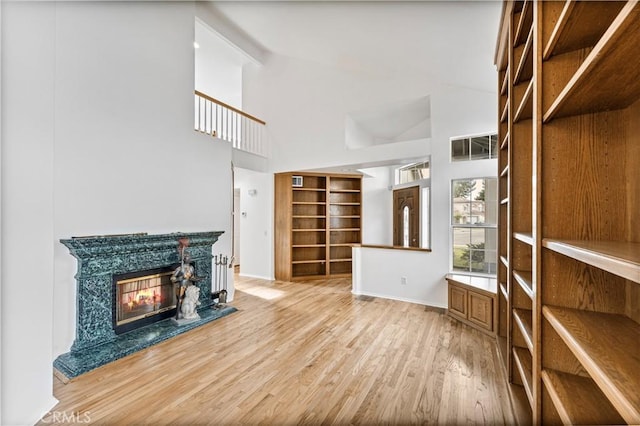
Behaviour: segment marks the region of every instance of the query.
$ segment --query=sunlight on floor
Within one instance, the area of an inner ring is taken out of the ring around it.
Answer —
[[[276,289],[259,286],[238,285],[236,288],[239,291],[244,292],[257,297],[267,300],[272,300],[281,297],[285,294],[284,292]]]

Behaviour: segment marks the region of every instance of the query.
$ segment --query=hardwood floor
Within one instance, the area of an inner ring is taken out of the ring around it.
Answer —
[[[510,424],[514,422],[494,339],[446,317],[441,310],[409,303],[352,295],[350,281],[342,279],[295,283],[241,278],[236,276],[235,306],[238,312],[80,376],[66,385],[54,377],[54,395],[61,401],[41,424],[55,424],[65,417],[61,413],[98,424],[116,425],[147,424],[428,424]]]

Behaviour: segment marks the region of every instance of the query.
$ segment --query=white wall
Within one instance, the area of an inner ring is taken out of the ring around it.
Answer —
[[[233,229],[234,233],[233,238],[233,265],[240,265],[241,261],[240,250],[240,234],[241,230],[240,223],[241,212],[240,207],[241,196],[239,188],[235,187],[234,183],[234,190],[233,213]]]
[[[362,183],[362,243],[374,245],[392,245],[393,241],[393,192],[388,188],[394,184],[391,178],[389,167],[366,168]]]
[[[68,351],[75,336],[75,260],[57,240],[74,236],[137,232],[157,233],[220,230],[225,231],[213,251],[231,253],[231,149],[229,144],[193,132],[194,46],[195,4],[187,2],[73,2],[57,3],[3,2],[2,73],[3,150],[2,155],[2,279],[3,285],[2,424],[33,424],[52,404],[52,361],[56,355]],[[27,318],[24,305],[15,301],[29,300]]]
[[[2,243],[1,245],[2,237],[2,209],[0,208],[0,283],[2,280]],[[0,3],[0,47],[2,42],[2,6]],[[2,174],[0,171],[0,206],[4,205],[3,204],[2,191]],[[2,140],[2,106],[0,101],[0,140]],[[2,374],[2,339],[0,339],[0,377]],[[2,420],[2,386],[0,386],[0,423]],[[0,287],[0,306],[2,306],[2,292]],[[2,150],[0,147],[0,166],[2,163]],[[0,82],[2,78],[2,72],[1,61],[0,64]],[[2,315],[0,315],[0,330],[2,330]],[[0,83],[0,99],[2,99],[2,86]]]
[[[350,112],[361,110],[368,106],[383,105],[410,98],[430,95],[433,85],[426,77],[416,82],[401,78],[390,81],[378,79],[374,76],[363,76],[323,66],[313,62],[272,54],[263,66],[245,65],[243,72],[243,103],[245,109],[267,121],[272,147],[272,157],[270,165],[274,172],[311,169],[359,163],[365,161],[380,161],[392,159],[424,156],[428,154],[428,143],[426,139],[373,146],[360,149],[347,149],[345,138],[346,117]]]
[[[54,68],[55,60],[54,53],[55,5],[48,3],[35,4],[26,2],[16,3],[2,2],[2,249],[2,413],[1,424],[6,425],[32,424],[57,401],[52,396],[52,364],[53,270],[53,182]]]
[[[431,270],[434,266],[429,252],[389,249],[358,247],[353,247],[354,263],[354,273],[352,277],[352,293],[387,298],[426,305],[447,308],[447,292],[446,285],[430,280]]]
[[[389,269],[380,275],[373,272],[364,277],[362,291],[377,292],[394,273],[393,282],[399,281],[400,273],[407,274],[411,271],[420,271],[419,277],[411,281],[421,288],[411,297],[436,306],[446,306],[446,296],[444,275],[449,272],[451,247],[449,222],[450,210],[449,196],[451,178],[496,176],[497,170],[496,160],[483,160],[467,163],[450,163],[450,138],[455,136],[491,132],[495,130],[497,119],[495,80],[487,81],[487,90],[450,86],[426,77],[408,78],[412,70],[406,70],[407,74],[384,80],[377,79],[374,72],[369,75],[358,75],[293,58],[271,55],[263,67],[245,66],[243,93],[245,107],[254,110],[268,122],[273,144],[271,165],[274,172],[379,162],[405,158],[431,156],[431,253],[413,254],[401,252],[402,259],[395,259],[393,252],[388,262],[379,258],[384,252],[377,253],[369,260],[369,251],[362,251],[362,270],[379,271],[382,265],[401,265],[403,270]],[[368,106],[382,105],[418,96],[431,96],[431,138],[350,150],[345,147],[345,119],[350,111],[361,110]],[[380,194],[364,194],[362,228],[365,242],[377,240],[370,234],[382,227],[385,220],[392,224],[390,217],[372,217],[372,213],[379,212],[386,216],[393,206]],[[389,283],[389,297],[402,298],[402,290]],[[492,51],[486,51],[486,62],[477,67],[493,68]],[[391,237],[386,233],[377,238],[381,243]],[[365,180],[364,189],[370,184]]]
[[[265,279],[274,279],[273,238],[274,218],[273,214],[274,180],[273,174],[254,171],[235,167],[235,182],[234,186],[240,190],[240,256],[242,260],[240,266],[240,275]],[[255,194],[251,195],[249,191],[255,190]]]
[[[195,40],[199,43],[199,48],[195,50],[195,89],[232,106],[242,110],[242,66],[248,59],[237,50],[211,30],[206,24],[196,20],[195,29]]]

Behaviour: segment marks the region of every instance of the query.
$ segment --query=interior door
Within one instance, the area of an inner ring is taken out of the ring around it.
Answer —
[[[419,224],[420,220],[420,204],[419,200],[420,190],[419,185],[406,188],[393,190],[393,207],[394,211],[393,218],[393,245],[407,247],[420,247],[420,242],[419,237],[420,233]]]

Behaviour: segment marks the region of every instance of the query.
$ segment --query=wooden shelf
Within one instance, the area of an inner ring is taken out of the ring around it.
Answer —
[[[532,275],[531,271],[523,271],[513,270],[513,276],[515,280],[519,285],[528,297],[533,300],[534,294],[533,295]]]
[[[500,86],[500,94],[502,95],[506,95],[507,93],[508,83],[509,71],[509,67],[507,67],[504,73],[504,76]]]
[[[609,241],[571,241],[548,239],[544,239],[542,243],[543,246],[553,251],[604,270],[640,284],[640,243]]]
[[[519,233],[514,233],[513,235],[515,239],[529,245],[533,246],[533,241],[534,243],[533,237],[531,233],[525,233],[517,232]]]
[[[508,110],[509,102],[506,102],[505,105],[502,110],[500,117],[500,122],[504,123],[505,122],[507,121],[508,114]]]
[[[637,68],[629,65],[629,61],[640,56],[640,31],[636,30],[640,27],[640,5],[634,1],[629,0],[582,64],[546,112],[543,119],[545,123],[555,118],[588,113],[619,109],[628,106],[640,98],[640,79],[637,75]]]
[[[274,274],[276,279],[284,281],[347,276],[351,273],[351,263],[345,259],[351,257],[351,245],[361,243],[361,198],[362,176],[347,174],[328,174],[309,172],[287,172],[274,174],[274,226]],[[302,176],[303,187],[292,187],[294,176]]]
[[[532,355],[533,353],[532,326],[532,311],[530,310],[514,308],[513,311],[513,317],[524,338],[526,344]]]
[[[527,80],[531,79],[533,72],[533,26],[528,33],[526,42],[523,48],[521,53],[518,57],[519,61],[514,76],[514,85],[516,85]]]
[[[518,424],[640,424],[640,227],[635,223],[640,210],[640,67],[640,0],[610,1],[582,1],[504,0],[496,53],[498,120],[498,201],[497,276],[499,284],[497,315],[498,335],[506,339],[500,349],[511,384],[528,398],[531,411],[516,419]]]
[[[543,315],[558,334],[626,422],[630,424],[640,424],[640,359],[639,343],[640,339],[640,325],[623,315],[602,313],[564,308],[543,306]]]
[[[326,192],[326,189],[324,188],[312,188],[296,187],[292,187],[293,191],[301,191],[320,192]]]
[[[499,286],[500,291],[505,299],[508,299],[508,291],[507,293],[506,287],[504,283],[500,283]]]
[[[625,424],[623,420],[592,379],[562,372],[551,370],[544,370],[541,374],[542,380],[558,413],[563,424]]]
[[[525,0],[523,4],[522,10],[520,13],[520,18],[517,25],[514,37],[514,47],[523,43],[528,39],[525,38],[531,29],[532,24],[533,20],[533,8],[532,1],[528,0]]]
[[[531,355],[526,348],[513,347],[513,357],[514,363],[520,375],[527,397],[531,406],[533,407],[533,403],[532,372],[532,364]]]
[[[519,122],[528,119],[532,119],[533,109],[533,96],[532,98],[534,80],[532,79],[528,84],[524,93],[522,100],[518,106],[515,113],[514,118],[514,122]]]
[[[503,150],[507,149],[509,144],[509,132],[506,132],[502,142],[500,146],[500,149]]]
[[[295,265],[296,264],[307,264],[322,263],[326,263],[326,260],[324,259],[314,259],[312,260],[302,260],[292,261],[291,263]]]
[[[573,0],[567,0],[546,45],[543,54],[543,59],[547,60],[552,56],[588,47],[594,46],[623,7],[624,2],[581,2]]]

